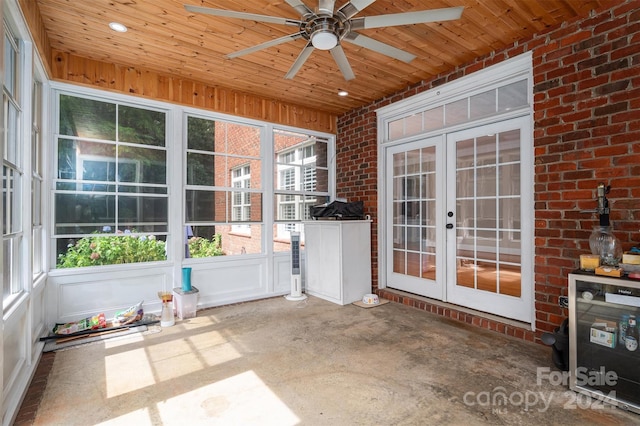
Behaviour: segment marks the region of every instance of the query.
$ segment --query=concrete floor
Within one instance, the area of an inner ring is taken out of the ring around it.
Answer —
[[[168,328],[152,327],[146,332],[57,351],[43,397],[35,416],[35,425],[85,425],[106,424],[167,425],[422,425],[430,424],[447,425],[617,425],[640,424],[640,416],[580,397],[564,386],[551,384],[544,376],[537,380],[540,369],[554,370],[549,347],[522,341],[395,303],[365,309],[353,305],[341,306],[311,296],[307,301],[295,302],[277,298],[199,311],[196,318],[180,321]],[[498,406],[499,396],[506,395],[506,403]]]

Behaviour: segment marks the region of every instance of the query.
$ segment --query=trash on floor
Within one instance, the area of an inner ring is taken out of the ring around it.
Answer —
[[[133,332],[141,331],[142,326],[146,330],[148,325],[160,322],[158,316],[153,314],[145,315],[142,307],[143,303],[142,301],[124,310],[116,312],[113,319],[106,320],[104,312],[78,321],[55,325],[50,335],[42,337],[38,340],[45,341],[45,351],[59,349],[60,345],[82,340],[82,343],[99,339],[107,338],[115,334],[121,335]]]

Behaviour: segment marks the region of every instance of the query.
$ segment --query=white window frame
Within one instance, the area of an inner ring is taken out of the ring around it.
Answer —
[[[28,93],[24,87],[24,81],[29,80],[24,71],[27,67],[26,50],[24,44],[14,33],[5,21],[2,44],[9,42],[14,53],[14,66],[8,73],[6,63],[3,83],[7,83],[7,77],[11,72],[15,73],[12,78],[13,86],[10,90],[3,84],[3,119],[4,123],[3,160],[3,181],[8,178],[4,173],[5,167],[13,176],[11,185],[7,182],[3,183],[3,188],[11,188],[12,196],[7,193],[4,199],[6,204],[2,207],[7,214],[3,218],[3,256],[9,259],[9,271],[3,271],[4,279],[8,278],[9,282],[3,280],[3,310],[9,309],[20,296],[22,292],[26,290],[24,262],[26,258],[24,249],[25,239],[25,227],[29,227],[30,219],[26,222],[26,218],[15,209],[14,204],[22,206],[25,193],[26,178],[24,160],[24,150],[22,141],[23,129],[23,108],[29,106],[25,104],[24,93]],[[12,229],[11,222],[19,221],[18,229]],[[13,107],[16,115],[10,117],[9,104]],[[5,295],[5,289],[8,285],[9,292]],[[12,247],[9,253],[5,252],[8,247]],[[6,59],[8,53],[4,51]],[[11,120],[13,125],[9,126]]]
[[[62,234],[57,232],[57,227],[55,211],[56,206],[55,195],[63,193],[86,194],[90,192],[82,191],[82,186],[92,182],[99,184],[119,186],[124,185],[138,187],[152,187],[165,188],[167,192],[147,194],[143,192],[131,193],[118,190],[114,192],[102,191],[94,191],[100,195],[113,196],[117,199],[114,215],[115,229],[110,229],[98,223],[92,223],[93,226],[102,228],[105,235],[118,233],[126,230],[131,224],[120,219],[118,215],[118,209],[119,197],[137,197],[138,213],[144,197],[166,198],[168,203],[166,222],[145,222],[150,225],[159,224],[166,224],[166,231],[144,232],[136,232],[136,235],[164,236],[169,244],[171,207],[170,202],[170,149],[169,145],[170,137],[170,109],[165,105],[160,105],[156,102],[145,102],[125,96],[109,95],[100,91],[92,90],[85,91],[73,86],[63,84],[54,86],[55,93],[53,97],[55,101],[56,117],[52,127],[56,130],[53,135],[53,148],[50,153],[56,160],[59,140],[85,141],[91,143],[109,144],[116,147],[123,146],[128,146],[136,148],[153,149],[166,152],[166,160],[165,166],[166,178],[165,184],[154,184],[134,182],[120,182],[118,178],[118,163],[136,163],[136,178],[140,173],[139,162],[134,159],[120,159],[116,157],[116,173],[114,181],[84,181],[83,167],[84,161],[99,161],[108,163],[107,158],[114,158],[91,154],[81,154],[76,157],[75,162],[76,177],[72,180],[59,178],[59,164],[54,160],[51,213],[49,220],[51,224],[51,232],[49,250],[49,257],[52,267],[57,264],[57,240],[63,236],[67,238],[82,238],[93,234],[87,233]],[[116,125],[118,118],[118,107],[125,107],[135,108],[162,113],[165,117],[165,146],[159,146],[133,143],[119,140],[118,134],[114,140],[93,139],[70,135],[61,135],[59,131],[60,121],[60,96],[68,96],[116,105]],[[55,184],[60,183],[76,183],[76,191],[57,189]],[[168,258],[161,261],[167,262]]]
[[[232,192],[232,222],[238,221],[242,222],[250,220],[250,211],[251,207],[250,192],[238,191]],[[249,164],[244,164],[231,169],[231,180],[233,188],[244,189],[249,189],[251,186],[251,172]],[[232,223],[232,232],[246,234],[250,234],[252,228],[247,224],[238,224]],[[236,202],[236,197],[240,197],[240,203]],[[240,210],[240,215],[236,217],[236,211]],[[239,175],[235,176],[237,172]]]
[[[302,194],[316,191],[317,182],[316,173],[316,154],[305,156],[305,150],[314,147],[314,142],[308,142],[298,146],[292,147],[277,153],[277,186],[278,190],[290,191],[290,194],[284,194],[280,195],[277,208],[282,214],[284,211],[280,209],[287,207],[287,210],[291,210],[292,216],[282,220],[289,220],[296,222],[310,219],[309,212],[309,206],[316,204],[316,198],[309,198]],[[277,236],[280,238],[289,238],[291,232],[301,232],[302,228],[299,223],[281,223],[277,225]],[[310,181],[306,181],[305,170],[312,170],[313,172]],[[293,172],[293,182],[289,183],[288,180],[291,176],[290,172]],[[280,197],[285,198],[285,200],[280,201]],[[282,182],[286,178],[288,182]],[[284,214],[279,215],[284,218]],[[291,159],[287,158],[291,155]]]
[[[31,109],[32,113],[31,138],[31,200],[32,206],[31,210],[32,260],[32,274],[34,282],[45,273],[44,234],[45,230],[44,228],[43,193],[45,188],[44,177],[43,127],[44,125],[43,107],[44,103],[44,84],[34,76]]]

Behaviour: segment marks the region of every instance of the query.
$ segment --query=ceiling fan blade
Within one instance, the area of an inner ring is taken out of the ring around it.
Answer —
[[[321,15],[327,15],[332,16],[334,10],[335,0],[318,0],[318,14]]]
[[[188,5],[184,5],[185,9],[190,12],[206,14],[223,17],[234,18],[262,22],[294,26],[298,26],[302,24],[302,21],[278,17],[256,14],[219,9],[210,8]]]
[[[304,17],[305,16],[313,14],[313,11],[309,8],[303,3],[299,0],[285,0],[287,4],[288,4],[293,8],[297,10],[300,15]]]
[[[387,44],[378,41],[355,32],[351,32],[343,38],[343,40],[358,46],[366,48],[379,53],[407,63],[411,62],[416,56],[412,54]]]
[[[395,26],[444,21],[459,19],[464,8],[462,7],[435,9],[422,11],[383,15],[363,17],[364,18],[356,18],[351,20],[351,28],[355,30]]]
[[[376,0],[351,0],[351,1],[342,6],[337,12],[342,15],[347,19],[349,19],[362,10],[372,4]]]
[[[302,66],[306,61],[314,49],[313,45],[309,42],[302,51],[285,76],[285,79],[293,79]]]
[[[344,77],[347,81],[355,78],[355,74],[354,74],[346,56],[342,47],[340,43],[330,50],[330,52],[338,66]]]
[[[299,32],[297,33],[285,36],[272,40],[238,51],[230,53],[225,56],[230,59],[252,53],[287,42],[292,41],[303,38],[303,32]]]

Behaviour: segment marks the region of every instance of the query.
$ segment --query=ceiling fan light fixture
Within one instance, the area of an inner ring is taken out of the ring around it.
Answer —
[[[338,39],[336,35],[332,32],[325,30],[321,30],[313,33],[311,37],[311,41],[313,46],[317,49],[322,50],[330,50],[334,48],[338,43]]]

